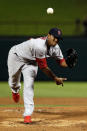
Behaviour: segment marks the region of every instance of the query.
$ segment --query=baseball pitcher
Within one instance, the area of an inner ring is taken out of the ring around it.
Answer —
[[[23,74],[24,86],[23,96],[24,102],[24,108],[25,106],[24,115],[24,123],[31,123],[31,116],[34,110],[34,103],[33,99],[34,95],[34,81],[37,74],[38,68],[39,67],[44,73],[50,77],[55,81],[57,85],[63,85],[63,81],[68,79],[66,78],[60,78],[55,75],[48,66],[47,63],[46,58],[48,57],[52,57],[56,59],[60,65],[60,66],[64,67],[68,67],[70,64],[70,53],[68,58],[67,56],[67,59],[64,59],[62,52],[58,44],[59,42],[62,38],[62,33],[60,29],[56,28],[52,28],[49,32],[47,36],[42,38],[35,38],[37,39],[32,38],[20,44],[13,46],[10,50],[8,56],[8,65],[9,81],[9,85],[12,91],[12,96],[14,101],[17,102],[19,101],[20,96],[19,91],[21,87],[20,79],[21,77],[21,73]],[[72,62],[73,66],[75,66],[75,63]]]

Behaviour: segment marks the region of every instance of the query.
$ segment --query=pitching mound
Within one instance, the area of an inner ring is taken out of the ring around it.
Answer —
[[[9,99],[2,98],[0,102],[2,106],[2,102],[5,107],[0,106],[0,131],[37,131],[59,131],[57,130],[62,131],[87,131],[87,106],[86,101],[87,103],[87,98],[66,98],[38,98],[36,99],[35,97],[35,103],[36,105],[35,110],[32,116],[32,123],[30,124],[25,124],[23,123],[23,119],[22,115],[24,110],[24,108],[19,106],[18,103],[16,107],[11,107],[12,104],[14,104],[13,101],[8,98]],[[23,101],[20,101],[20,104],[23,104]],[[6,107],[5,105],[9,104],[9,107]]]

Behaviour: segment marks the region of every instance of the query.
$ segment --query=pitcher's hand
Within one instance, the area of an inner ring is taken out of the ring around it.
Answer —
[[[67,80],[67,78],[63,78],[55,77],[55,79],[53,80],[55,80],[57,85],[62,85],[63,86],[64,79],[65,80]]]

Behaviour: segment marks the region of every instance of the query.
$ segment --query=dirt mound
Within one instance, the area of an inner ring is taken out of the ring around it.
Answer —
[[[76,98],[68,99],[59,98],[49,98],[41,99],[38,99],[40,98],[36,99],[35,100],[35,104],[39,106],[37,106],[36,105],[35,110],[32,116],[32,123],[30,124],[25,124],[23,123],[23,119],[22,115],[24,110],[24,108],[19,106],[15,107],[9,107],[11,106],[5,107],[0,107],[0,131],[20,131],[56,131],[76,131],[87,131],[87,106],[86,104],[87,100],[85,99],[84,98],[85,102],[83,104],[82,100],[83,102],[83,98],[81,101],[81,98],[78,98],[78,103]],[[3,102],[5,105],[6,99],[7,101],[6,105],[7,103],[14,104],[12,100],[12,103],[10,99],[7,100],[8,99],[3,98],[0,103],[1,103],[1,106]],[[51,101],[51,99],[52,99],[52,102],[49,103],[49,99]],[[66,104],[64,106],[64,100]],[[44,104],[42,106],[39,104]],[[21,104],[23,104],[22,102],[21,100]],[[60,100],[61,102],[61,106],[60,104]],[[45,105],[44,105],[45,103],[47,104]]]

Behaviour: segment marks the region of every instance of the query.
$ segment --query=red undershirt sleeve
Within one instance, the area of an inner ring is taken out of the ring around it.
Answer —
[[[60,64],[65,61],[64,57],[63,59],[57,60],[56,61]]]
[[[47,63],[46,58],[41,58],[43,59],[37,58],[36,59],[36,63],[37,61],[39,68],[40,66],[40,69],[46,68],[47,67]]]

